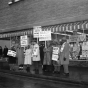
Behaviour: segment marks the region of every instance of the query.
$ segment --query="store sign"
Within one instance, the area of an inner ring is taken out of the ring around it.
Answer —
[[[11,50],[8,50],[8,51],[7,55],[10,56],[16,57],[16,52]]]
[[[86,41],[86,35],[84,33],[83,35],[79,35],[79,41]]]
[[[75,42],[79,41],[79,36],[77,35],[73,35],[69,37],[69,42]]]
[[[34,38],[39,38],[39,33],[42,29],[41,30],[41,26],[34,26],[33,29],[33,34]]]
[[[88,42],[83,42],[82,47],[82,53],[81,57],[85,59],[86,58],[88,57]]]
[[[82,41],[86,41],[86,35],[84,34],[80,35],[73,35],[69,37],[69,42],[73,42]]]
[[[39,41],[47,41],[51,40],[51,30],[47,31],[40,31],[39,34]]]
[[[25,36],[21,36],[20,39],[21,47],[24,47],[28,45],[28,38],[26,34]]]

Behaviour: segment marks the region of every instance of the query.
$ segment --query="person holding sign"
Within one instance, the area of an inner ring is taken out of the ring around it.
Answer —
[[[51,71],[50,66],[51,68],[52,55],[52,46],[51,46],[49,41],[46,42],[46,47],[44,49],[44,58],[43,65],[46,66],[45,71]]]
[[[36,71],[39,71],[39,74],[42,74],[42,66],[40,62],[40,53],[39,46],[36,42],[36,41],[31,42],[33,43],[32,58],[33,63],[32,66],[32,70],[31,72],[33,75]],[[34,71],[35,69],[35,72]]]
[[[32,54],[32,50],[31,45],[28,45],[26,48],[25,52],[25,56],[24,63],[26,65],[32,65],[32,58],[31,60]]]
[[[60,43],[55,42],[55,44],[53,45],[52,58],[54,69],[53,73],[60,73],[60,63],[59,59],[60,53]]]
[[[9,49],[7,54],[9,58],[8,61],[10,64],[16,64],[16,50],[14,46],[12,46],[10,50]]]

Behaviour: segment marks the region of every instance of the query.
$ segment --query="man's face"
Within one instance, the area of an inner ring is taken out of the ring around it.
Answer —
[[[32,42],[33,45],[37,44],[35,43],[37,42]]]

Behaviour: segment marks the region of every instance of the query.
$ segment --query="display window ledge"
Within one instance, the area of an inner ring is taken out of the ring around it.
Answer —
[[[88,60],[82,60],[84,59],[80,60],[82,59],[78,60],[72,59],[74,60],[69,60],[72,61],[88,61]]]

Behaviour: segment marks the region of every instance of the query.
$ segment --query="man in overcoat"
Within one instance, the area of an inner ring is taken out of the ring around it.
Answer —
[[[61,48],[60,59],[60,64],[63,65],[64,69],[64,74],[67,76],[69,76],[69,72],[68,68],[69,62],[69,52],[70,54],[69,50],[70,52],[70,47],[68,42],[64,39],[63,40],[62,39],[63,43]]]
[[[40,59],[40,51],[39,46],[36,41],[33,41],[33,46],[32,57],[32,61],[33,63],[31,69],[31,73],[33,74],[37,71],[40,73],[38,74],[42,74],[42,65]]]

